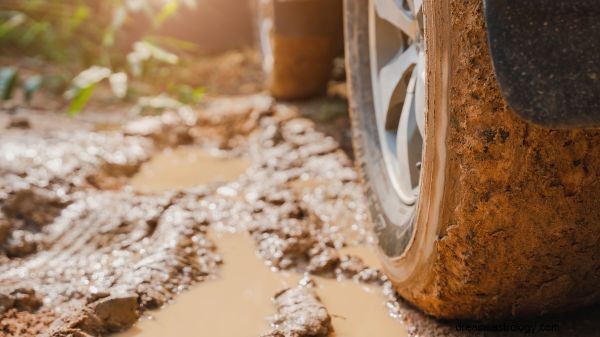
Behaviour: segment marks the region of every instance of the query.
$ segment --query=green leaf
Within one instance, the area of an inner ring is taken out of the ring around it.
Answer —
[[[5,100],[11,99],[18,77],[18,71],[14,68],[2,68],[0,71],[0,99]]]
[[[197,104],[204,96],[206,92],[206,89],[202,87],[198,87],[194,88],[188,85],[183,84],[183,85],[176,85],[173,91],[177,94],[178,100],[185,104]]]
[[[27,26],[27,28],[20,38],[19,43],[23,46],[27,46],[32,45],[34,41],[44,34],[48,34],[50,27],[50,23],[43,21],[35,22]]]
[[[76,91],[70,104],[67,112],[69,116],[74,116],[81,112],[90,99],[96,87],[96,83],[93,83],[84,88],[80,88]]]
[[[71,29],[73,30],[75,29],[90,16],[91,12],[90,8],[86,5],[79,4],[77,7],[74,14],[72,15],[70,25],[71,23]]]
[[[0,39],[1,39],[11,31],[20,26],[26,21],[26,17],[23,13],[15,11],[16,12],[11,12],[11,15],[9,19],[1,23],[0,24]]]
[[[179,1],[177,0],[171,0],[164,4],[164,5],[156,16],[154,20],[156,26],[159,26],[163,24],[166,20],[177,12],[179,5]]]
[[[202,87],[198,87],[194,89],[193,92],[194,97],[198,100],[202,99],[205,96],[206,92],[206,88]]]
[[[23,85],[24,93],[24,98],[26,102],[30,102],[32,98],[34,93],[38,91],[42,86],[43,82],[43,77],[39,75],[35,75],[26,79]]]

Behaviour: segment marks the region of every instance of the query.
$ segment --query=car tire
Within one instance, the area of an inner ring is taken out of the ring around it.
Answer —
[[[596,302],[600,297],[600,198],[600,133],[595,130],[551,130],[529,124],[518,118],[502,98],[495,79],[487,44],[481,0],[424,0],[422,11],[425,89],[423,146],[416,199],[411,203],[403,199],[396,189],[385,158],[385,146],[375,105],[379,96],[373,73],[374,55],[372,46],[378,35],[374,34],[373,13],[377,0],[345,0],[347,66],[351,116],[357,165],[363,179],[374,229],[378,237],[382,266],[397,290],[404,298],[433,316],[454,319],[496,319],[520,316],[531,316],[566,310]]]
[[[267,89],[275,98],[289,100],[306,98],[326,94],[327,86],[332,73],[333,61],[336,54],[336,44],[327,15],[313,15],[313,8],[323,6],[321,10],[326,12],[329,3],[334,3],[330,0],[322,1],[307,0],[297,1],[257,0],[257,19],[259,43],[263,61],[263,68],[267,78]],[[313,29],[318,27],[323,29]]]

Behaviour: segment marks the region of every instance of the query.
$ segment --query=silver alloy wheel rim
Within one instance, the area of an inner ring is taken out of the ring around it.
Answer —
[[[425,54],[423,36],[422,0],[371,0],[369,8],[369,47],[371,63],[371,76],[378,134],[385,166],[395,191],[403,202],[408,205],[415,205],[419,192],[420,168],[422,159],[425,118]]]

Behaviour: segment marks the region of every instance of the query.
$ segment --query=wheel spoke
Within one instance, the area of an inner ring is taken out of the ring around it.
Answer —
[[[412,75],[409,82],[397,132],[396,146],[399,172],[399,182],[403,191],[411,191],[418,185],[419,177],[419,169],[416,164],[421,160],[422,139],[418,130],[415,112],[415,87],[417,86],[418,76],[416,70]]]
[[[423,5],[423,0],[408,0],[408,5],[414,17],[416,17],[420,10],[421,12],[421,8]]]
[[[425,135],[424,131],[425,129],[425,71],[424,67],[425,58],[420,56],[415,69],[416,76],[415,91],[415,111],[417,126],[423,139]]]
[[[416,36],[417,29],[417,25],[416,21],[412,18],[403,10],[398,6],[394,0],[374,0],[377,16],[389,22],[395,26],[403,32],[410,38],[414,40]]]
[[[389,63],[382,67],[379,73],[379,77],[381,97],[381,112],[384,114],[381,120],[384,124],[387,123],[389,110],[392,104],[393,96],[394,92],[403,78],[405,78],[407,72],[417,61],[418,56],[416,46],[412,45],[407,49],[397,54]]]
[[[371,68],[371,75],[378,134],[387,171],[394,189],[406,205],[413,205],[418,195],[425,126],[425,116],[426,76],[424,43],[422,0],[370,0],[369,17],[369,25]]]

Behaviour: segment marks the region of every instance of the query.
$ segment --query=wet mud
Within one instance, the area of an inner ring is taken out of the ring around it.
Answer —
[[[363,269],[339,256],[337,249],[367,241],[362,197],[351,162],[333,139],[318,132],[311,121],[299,118],[292,107],[274,104],[269,97],[257,95],[234,99],[214,100],[200,113],[184,110],[132,120],[119,128],[65,131],[59,129],[17,128],[7,125],[0,136],[2,178],[0,232],[0,293],[2,297],[1,331],[8,336],[33,336],[38,334],[40,322],[47,322],[43,332],[49,336],[86,334],[94,336],[119,331],[131,326],[145,310],[159,308],[192,285],[216,277],[222,260],[216,244],[206,234],[209,228],[249,233],[261,257],[273,268],[328,276],[343,275],[353,268]],[[150,186],[162,169],[174,169],[159,165],[177,159],[178,178],[189,178],[192,166],[209,159],[210,150],[233,171],[208,172],[214,179],[204,179],[201,164],[194,179],[181,184],[168,182],[163,186]],[[32,299],[23,301],[23,293]]]
[[[223,261],[215,280],[207,281],[192,288],[158,311],[149,312],[136,326],[116,337],[155,337],[173,334],[184,337],[197,335],[200,331],[215,336],[260,336],[264,335],[299,336],[345,336],[366,337],[374,335],[383,336],[405,336],[405,328],[401,322],[390,316],[385,303],[390,300],[378,285],[356,282],[351,279],[337,279],[306,275],[289,271],[275,271],[265,265],[264,261],[256,252],[252,238],[244,233],[213,232],[209,235],[218,245]],[[360,255],[369,261],[368,247],[358,247],[351,251],[358,260]]]
[[[76,127],[42,128],[34,111],[27,118],[31,123],[27,129],[6,124],[0,133],[0,336],[102,336],[126,330],[122,336],[162,336],[173,332],[161,330],[161,322],[195,322],[203,318],[219,317],[226,326],[238,326],[248,333],[226,335],[317,336],[399,336],[405,332],[410,336],[466,336],[456,331],[454,323],[439,323],[401,301],[364,247],[372,243],[362,192],[352,162],[334,139],[320,132],[312,121],[300,117],[293,106],[276,104],[267,96],[257,95],[234,98],[212,99],[202,111],[183,110],[129,120],[114,128]],[[227,281],[243,285],[254,286],[248,275],[262,269],[259,273],[270,280],[254,300],[263,310],[232,310],[241,301],[219,301],[215,294],[232,295]],[[183,164],[164,169],[189,178],[190,168],[198,163],[198,174],[191,180],[173,180],[157,187],[150,184],[163,173],[150,174],[148,170],[174,158]],[[588,316],[580,315],[578,320],[563,319],[566,329],[587,336],[597,331]],[[219,172],[220,178],[200,170],[209,160],[237,163],[230,172]],[[240,274],[228,251],[233,248],[247,247],[232,256],[244,257],[241,265],[251,269]],[[309,274],[313,281],[297,285],[304,274]],[[193,297],[197,292],[209,305]],[[178,333],[198,333],[198,328]],[[220,235],[239,236],[228,240]]]
[[[305,336],[328,336],[333,329],[331,321],[331,316],[326,308],[323,304],[313,288],[315,286],[314,281],[308,279],[304,279],[299,286],[283,290],[276,294],[273,299],[277,313],[272,319],[273,330],[261,337],[282,337]]]
[[[156,193],[176,189],[180,190],[206,184],[224,182],[234,180],[250,166],[250,162],[245,158],[221,156],[217,153],[212,154],[205,150],[191,146],[184,146],[173,149],[167,149],[156,155],[149,161],[143,164],[140,169],[130,180],[130,184],[134,190],[144,193]]]

